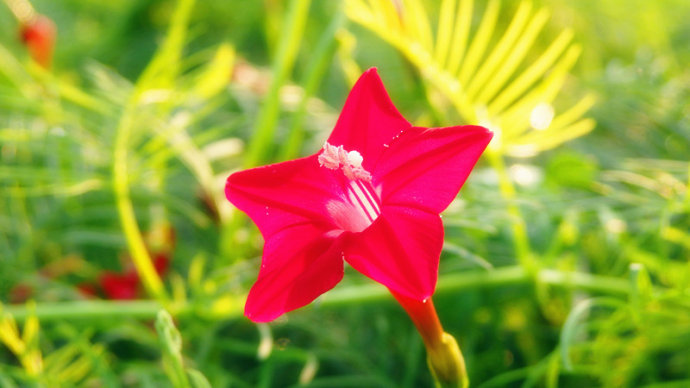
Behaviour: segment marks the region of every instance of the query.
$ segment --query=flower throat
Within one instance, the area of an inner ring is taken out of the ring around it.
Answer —
[[[337,147],[326,142],[323,147],[323,151],[318,157],[319,165],[331,170],[336,170],[340,169],[348,181],[346,192],[347,200],[352,207],[354,207],[358,214],[364,217],[363,222],[347,222],[348,225],[359,225],[354,228],[350,227],[344,228],[354,231],[360,231],[367,227],[377,219],[381,212],[379,198],[371,183],[372,177],[370,173],[362,167],[363,158],[358,151],[346,151],[342,145]],[[334,218],[342,218],[342,213],[341,215]],[[329,212],[333,213],[331,208]]]

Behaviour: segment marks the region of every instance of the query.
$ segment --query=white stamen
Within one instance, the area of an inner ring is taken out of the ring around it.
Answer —
[[[344,150],[343,146],[334,146],[326,142],[323,147],[323,151],[318,157],[318,159],[320,166],[333,170],[340,168],[342,169],[344,175],[350,180],[358,180],[371,181],[371,174],[362,167],[363,157],[357,150],[349,151]]]
[[[326,143],[322,152],[318,157],[320,165],[333,170],[339,169],[348,180],[344,188],[344,196],[339,199],[330,201],[326,205],[326,209],[331,216],[342,229],[354,232],[361,232],[373,223],[381,213],[381,205],[378,192],[372,185],[372,175],[362,167],[363,157],[358,151],[347,151],[341,146],[336,147],[330,144]]]
[[[323,147],[323,151],[318,157],[318,159],[320,166],[325,167],[329,169],[339,169],[341,161],[340,154],[340,148],[333,146],[326,142]]]
[[[354,167],[361,167],[362,161],[363,163],[363,158],[359,152],[353,150],[353,151],[348,152],[347,157],[347,159],[350,165]]]

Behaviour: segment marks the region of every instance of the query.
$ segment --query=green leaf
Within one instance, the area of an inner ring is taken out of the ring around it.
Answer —
[[[419,0],[403,0],[401,10],[395,9],[390,0],[348,0],[346,10],[349,18],[369,29],[397,49],[417,68],[427,82],[449,99],[459,115],[468,123],[484,125],[496,133],[490,150],[506,154],[522,156],[549,149],[588,132],[595,126],[591,119],[579,120],[594,103],[592,96],[585,97],[572,108],[557,112],[551,117],[535,126],[530,119],[546,104],[553,109],[553,104],[580,52],[579,46],[571,45],[572,32],[566,29],[542,53],[534,53],[533,46],[549,19],[549,12],[543,8],[533,11],[531,1],[524,0],[520,2],[511,21],[505,31],[499,30],[501,0],[490,0],[474,34],[470,34],[470,29],[474,4],[473,0],[445,0],[441,3],[435,40],[430,33],[432,22]],[[527,62],[530,57],[537,57],[535,61]]]

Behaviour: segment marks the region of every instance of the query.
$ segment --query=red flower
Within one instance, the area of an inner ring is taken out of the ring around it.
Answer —
[[[94,298],[98,296],[98,291],[95,285],[87,282],[83,282],[76,285],[77,290],[81,293],[81,296],[88,298]]]
[[[389,288],[392,292],[414,300],[424,301],[434,293],[444,232],[439,213],[445,209],[455,197],[492,137],[491,132],[479,126],[461,126],[441,128],[414,127],[402,117],[392,103],[375,69],[371,69],[363,74],[351,91],[335,128],[321,151],[308,157],[234,173],[227,179],[226,196],[231,202],[250,216],[262,233],[265,243],[261,268],[256,282],[250,291],[245,308],[245,315],[256,322],[270,321],[288,311],[304,306],[337,284],[343,277],[343,259],[360,272]]]
[[[30,299],[34,296],[34,289],[31,285],[20,283],[11,288],[9,294],[9,298],[10,303],[18,304],[23,303]]]
[[[140,285],[140,278],[134,268],[130,268],[124,272],[104,271],[100,276],[99,280],[100,286],[106,298],[113,300],[131,300],[139,297]],[[170,261],[168,255],[164,253],[157,253],[153,259],[153,265],[158,275],[162,276],[166,274],[170,265]],[[82,292],[88,294],[88,290],[81,287]]]
[[[99,288],[107,299],[120,300],[131,300],[140,297],[140,293],[141,289],[140,285],[141,281],[136,270],[131,264],[131,258],[127,257],[126,261],[128,262],[123,272],[105,271],[100,274],[98,281]],[[173,227],[166,223],[160,223],[151,229],[146,235],[146,244],[152,259],[152,263],[157,274],[162,277],[167,273],[170,268],[170,261],[175,245],[175,231]],[[77,286],[87,296],[92,296],[96,294],[96,287],[87,283]]]
[[[166,274],[170,266],[170,262],[169,255],[165,253],[157,253],[153,259],[153,265],[156,272],[160,277]]]
[[[136,299],[138,293],[139,277],[135,271],[131,271],[124,273],[119,273],[108,271],[101,273],[100,280],[100,284],[107,299],[116,300],[131,300]]]
[[[21,26],[20,30],[20,34],[22,41],[27,47],[31,56],[34,60],[45,68],[50,67],[52,61],[53,53],[57,31],[56,27],[52,20],[42,15],[38,15]]]

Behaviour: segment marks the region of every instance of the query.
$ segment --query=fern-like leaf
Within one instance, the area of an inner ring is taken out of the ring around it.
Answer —
[[[474,0],[441,0],[435,36],[432,32],[432,23],[420,0],[348,0],[346,10],[349,18],[372,31],[401,52],[421,73],[430,84],[449,99],[456,110],[466,122],[484,124],[496,133],[491,149],[500,153],[516,155],[528,155],[554,147],[566,141],[582,135],[593,129],[595,121],[582,117],[594,103],[594,96],[587,95],[569,109],[556,113],[553,104],[581,50],[579,45],[572,43],[573,34],[571,30],[565,30],[539,55],[532,54],[534,44],[549,18],[549,13],[545,8],[534,10],[531,2],[526,0],[519,3],[511,21],[502,33],[497,29],[501,0],[489,0],[477,29],[472,35],[470,30],[474,5]],[[537,58],[526,64],[531,57]]]

